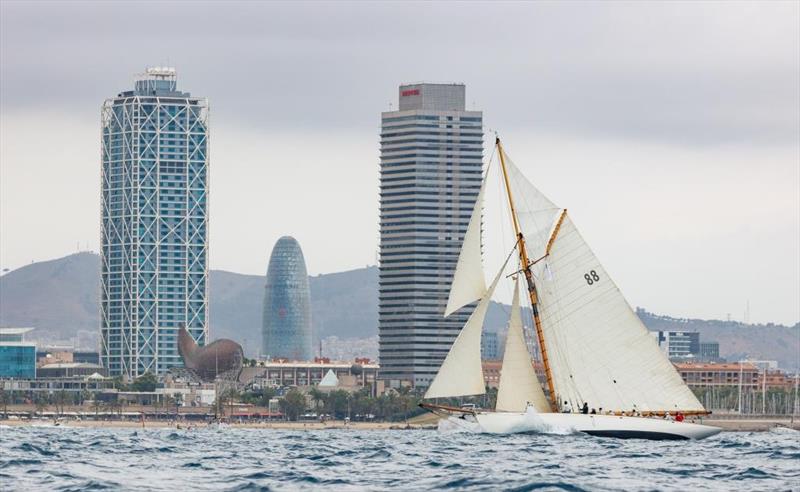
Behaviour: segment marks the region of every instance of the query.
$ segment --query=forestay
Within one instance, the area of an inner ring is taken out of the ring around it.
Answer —
[[[482,211],[486,179],[484,179],[471,216],[458,259],[444,316],[448,316],[455,311],[464,306],[481,298],[486,291],[486,287],[482,262],[481,239]]]
[[[519,281],[515,283],[511,312],[498,390],[496,407],[496,411],[524,412],[529,401],[539,413],[550,412],[550,407],[534,370],[531,357],[525,342],[520,305],[519,288]]]
[[[546,260],[536,265],[540,314],[556,391],[560,402],[569,401],[573,408],[587,402],[590,408],[617,411],[702,411],[703,407],[686,385],[627,302],[567,215],[557,232]],[[543,275],[546,263],[549,268],[548,275]]]
[[[484,291],[480,301],[453,344],[433,381],[425,394],[424,398],[436,398],[484,394],[485,390],[480,350],[481,334],[484,321],[492,296],[497,284],[502,276],[507,263],[508,258],[488,289]]]

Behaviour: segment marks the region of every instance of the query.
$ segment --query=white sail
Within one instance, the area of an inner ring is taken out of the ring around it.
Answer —
[[[480,350],[481,334],[484,321],[493,293],[503,273],[508,260],[506,260],[489,288],[485,290],[477,306],[454,342],[433,381],[426,392],[423,398],[435,398],[485,394],[485,389]]]
[[[519,282],[516,282],[514,291],[508,332],[506,342],[497,396],[496,411],[524,412],[529,401],[538,413],[550,412],[551,410],[533,367],[531,357],[526,345],[523,330],[519,296]]]
[[[531,261],[535,260],[544,255],[544,250],[557,217],[561,209],[551,201],[530,182],[515,165],[504,151],[506,169],[508,173],[509,182],[521,231],[524,235],[527,248]]]
[[[448,316],[455,311],[464,306],[481,298],[486,291],[486,286],[482,264],[481,238],[482,212],[485,184],[486,180],[484,179],[471,216],[458,259],[444,316]]]
[[[703,407],[662,352],[579,233],[567,215],[555,233],[548,258],[535,266],[541,318],[545,341],[559,402],[568,401],[574,409],[587,401],[590,408],[617,411],[702,411]],[[549,275],[544,274],[545,264],[549,270]]]

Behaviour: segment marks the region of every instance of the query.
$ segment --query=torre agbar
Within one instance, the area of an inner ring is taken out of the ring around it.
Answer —
[[[380,172],[380,262],[379,285],[379,355],[382,379],[412,381],[415,386],[429,385],[459,332],[474,309],[474,303],[444,318],[444,312],[458,255],[481,184],[483,147],[482,112],[465,110],[465,86],[460,84],[422,84],[399,86],[399,110],[382,113]]]
[[[150,68],[135,81],[134,88],[105,101],[102,108],[102,184],[101,361],[111,375],[124,375],[134,378],[148,372],[157,374],[182,364],[177,345],[179,327],[186,327],[192,338],[202,346],[207,340],[207,271],[208,101],[177,90],[176,70],[169,68]]]
[[[310,360],[313,356],[310,293],[309,280],[302,250],[297,240],[290,236],[282,236],[276,243],[271,254],[267,272],[263,308],[262,331],[262,354],[271,359]]]

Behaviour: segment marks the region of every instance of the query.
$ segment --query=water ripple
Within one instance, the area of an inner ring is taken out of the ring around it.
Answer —
[[[462,490],[568,491],[599,490],[800,490],[800,446],[795,433],[726,433],[700,442],[677,442],[623,441],[575,435],[561,436],[524,435],[496,436],[429,431],[409,432],[399,431],[232,429],[222,432],[204,430],[80,428],[4,427],[0,432],[0,489],[13,491],[62,490],[210,490],[255,491],[325,489],[333,491],[385,490],[424,491],[435,489]]]

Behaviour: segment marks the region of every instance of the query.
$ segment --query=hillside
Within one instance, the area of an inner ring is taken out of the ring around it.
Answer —
[[[688,319],[682,319],[650,313],[642,309],[637,309],[637,314],[650,330],[681,331],[695,331],[700,332],[701,341],[719,341],[721,357],[734,361],[748,358],[758,360],[777,360],[782,368],[800,368],[800,322],[791,327],[772,324],[747,324],[735,321]]]
[[[98,309],[100,260],[94,253],[79,253],[55,260],[34,263],[0,276],[0,326],[30,326],[38,328],[32,335],[41,342],[69,341],[79,337],[80,344],[89,344],[96,338],[99,324]],[[373,267],[310,277],[313,323],[316,337],[336,336],[345,339],[373,337],[377,335],[377,295],[378,269]],[[720,355],[733,361],[745,356],[759,359],[778,360],[782,367],[793,368],[800,367],[800,323],[790,327],[772,324],[756,325],[714,320],[680,319],[657,315],[639,309],[638,314],[649,329],[699,331],[703,340],[720,342]],[[257,351],[261,338],[262,303],[265,277],[212,270],[210,274],[210,329],[212,338],[232,338],[243,344],[250,356]],[[510,306],[492,302],[485,326],[490,330],[503,329]]]

